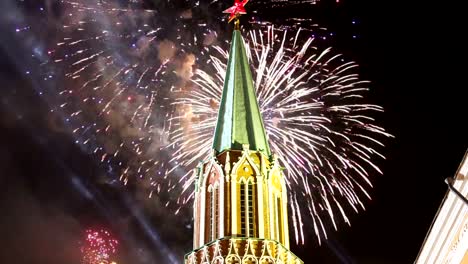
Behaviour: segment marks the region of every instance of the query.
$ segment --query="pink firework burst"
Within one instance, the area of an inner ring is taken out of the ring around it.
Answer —
[[[83,256],[82,261],[83,264],[104,264],[113,263],[112,258],[116,255],[118,243],[118,240],[111,235],[109,231],[103,229],[97,230],[89,229],[85,231],[85,236],[83,244],[81,250]]]

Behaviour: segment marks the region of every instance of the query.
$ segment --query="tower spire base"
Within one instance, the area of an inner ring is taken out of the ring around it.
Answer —
[[[301,264],[305,263],[280,243],[274,240],[254,238],[240,237],[224,237],[207,244],[200,248],[196,249],[185,256],[185,264],[213,263],[222,264],[236,263],[240,264],[257,263],[282,264]]]

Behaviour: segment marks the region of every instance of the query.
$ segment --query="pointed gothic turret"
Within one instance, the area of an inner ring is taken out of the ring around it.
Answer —
[[[223,90],[215,133],[213,147],[218,153],[227,150],[242,150],[242,145],[248,143],[250,150],[260,151],[270,157],[270,151],[260,110],[258,104],[249,63],[246,53],[242,36],[239,30],[234,30],[233,35]]]
[[[239,28],[238,16],[245,13],[244,6],[248,0],[235,0],[235,5],[225,11],[231,14],[230,19],[235,21],[236,28],[233,35],[213,145],[213,155],[200,164],[195,176],[193,239],[193,251],[185,255],[185,264],[223,263],[240,263],[303,264],[303,262],[289,250],[289,242],[287,192],[284,176],[276,155],[271,155],[260,110],[258,105],[250,68],[243,40]]]

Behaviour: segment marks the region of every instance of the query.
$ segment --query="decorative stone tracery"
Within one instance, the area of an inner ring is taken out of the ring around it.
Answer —
[[[244,238],[226,237],[215,241],[191,252],[185,256],[185,264],[262,264],[304,264],[301,260],[281,244],[273,240],[253,238]]]

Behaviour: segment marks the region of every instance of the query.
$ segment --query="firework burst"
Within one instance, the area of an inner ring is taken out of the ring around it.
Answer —
[[[366,190],[372,186],[369,177],[372,171],[382,173],[372,160],[375,156],[384,157],[371,146],[384,146],[378,139],[391,136],[375,123],[370,113],[384,111],[380,106],[364,103],[363,94],[368,90],[366,81],[361,81],[356,72],[357,63],[351,62],[343,62],[341,55],[333,55],[330,49],[319,51],[312,46],[313,38],[308,38],[304,42],[300,41],[300,30],[290,34],[284,30],[278,30],[270,27],[265,31],[248,31],[248,55],[252,65],[255,85],[260,106],[273,152],[277,153],[282,164],[286,169],[286,179],[289,192],[296,242],[304,242],[304,221],[311,216],[317,237],[326,236],[325,218],[336,230],[337,226],[336,220],[340,218],[349,224],[345,208],[349,207],[356,211],[365,208],[361,196],[370,197]],[[194,167],[198,161],[207,157],[211,151],[212,139],[215,127],[219,102],[221,96],[228,54],[222,47],[214,47],[209,63],[212,68],[196,70],[193,80],[195,88],[188,93],[183,93],[176,103],[184,113],[173,119],[179,123],[172,135],[173,145],[176,149],[174,158],[184,167]],[[193,182],[192,174],[187,173],[186,190]]]
[[[85,233],[84,245],[80,248],[83,255],[83,264],[105,264],[116,263],[111,261],[115,255],[117,251],[118,241],[114,238],[111,235],[108,231],[104,230],[94,230],[88,229]]]

